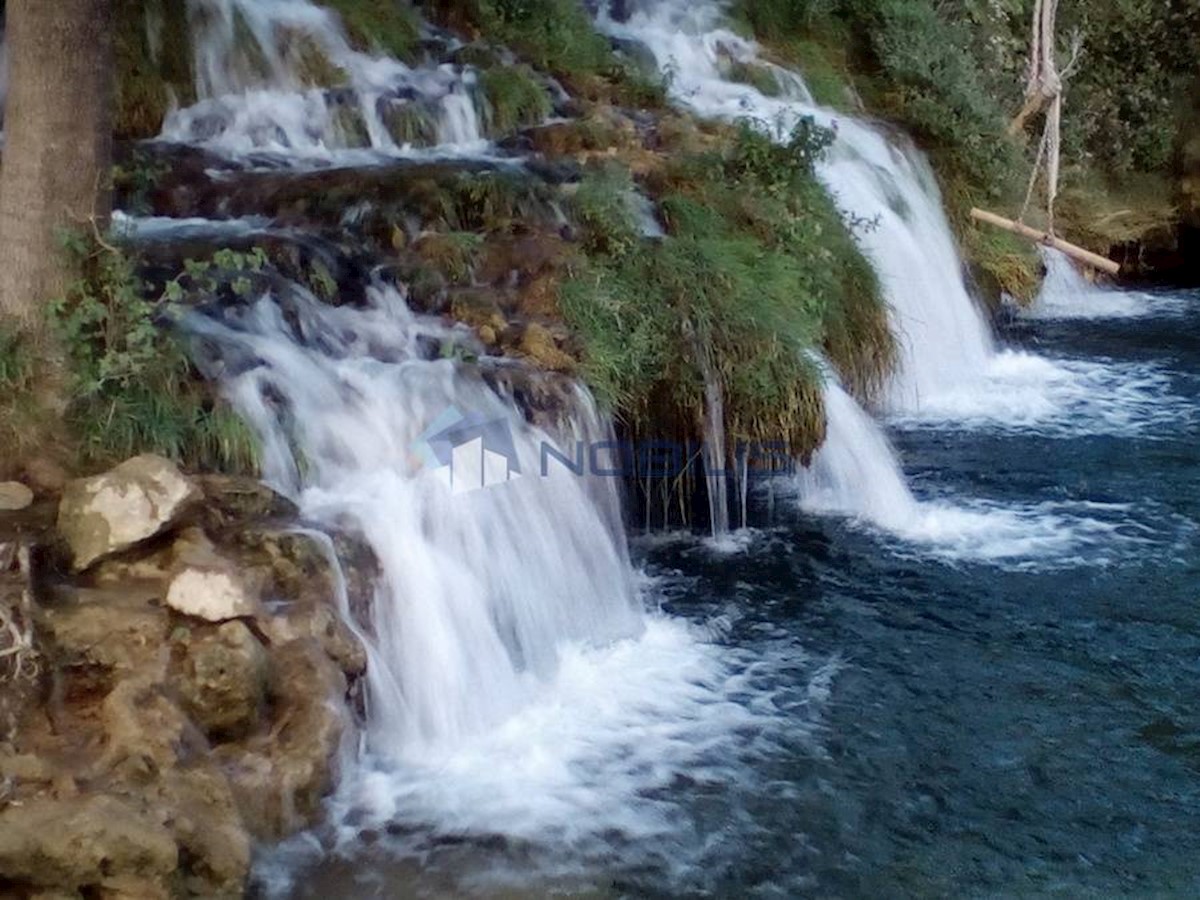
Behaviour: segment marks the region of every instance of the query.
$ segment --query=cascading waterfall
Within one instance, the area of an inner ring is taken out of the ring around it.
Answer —
[[[216,151],[239,156],[255,152],[271,152],[291,157],[356,160],[373,154],[410,155],[423,147],[436,147],[439,154],[479,155],[487,149],[474,99],[474,71],[447,65],[413,68],[385,56],[374,56],[352,50],[336,13],[304,0],[190,0],[197,104],[168,114],[162,130],[163,139],[200,144]],[[330,73],[335,73],[339,87],[329,87]]]
[[[406,822],[415,838],[395,851],[425,854],[420,834],[514,835],[549,853],[602,860],[616,844],[658,865],[704,849],[675,844],[682,826],[655,795],[686,771],[705,771],[723,783],[742,784],[748,735],[759,735],[786,714],[789,732],[802,732],[811,701],[774,700],[754,687],[745,668],[729,660],[704,630],[642,609],[620,521],[615,479],[581,475],[558,463],[543,465],[548,447],[564,460],[611,436],[583,391],[566,383],[556,425],[535,428],[475,367],[447,358],[446,347],[478,352],[469,330],[412,314],[396,289],[376,284],[362,309],[324,305],[298,286],[245,306],[186,315],[197,361],[262,438],[264,475],[273,486],[296,500],[306,521],[323,528],[360,531],[380,563],[369,621],[368,714],[365,755],[347,773],[333,807],[347,845],[355,845],[362,822]],[[499,361],[491,383],[503,386],[506,376],[542,377]],[[287,881],[297,864],[288,845],[279,849],[280,878]],[[795,665],[798,650],[788,647],[777,664]],[[754,660],[756,672],[777,663]],[[742,703],[748,689],[758,703]]]
[[[421,348],[469,342],[469,333],[414,318],[395,289],[373,287],[368,310],[329,307],[296,288],[283,305],[267,296],[229,321],[193,316],[187,325],[215,354],[206,365],[262,440],[264,476],[275,487],[296,498],[307,519],[333,526],[352,522],[374,549],[382,569],[372,608],[371,629],[382,650],[370,673],[371,748],[396,759],[423,748],[452,744],[499,722],[527,703],[542,682],[553,678],[563,642],[605,643],[637,635],[643,626],[619,525],[590,492],[615,490],[612,480],[589,480],[557,466],[541,477],[543,442],[570,457],[574,440],[604,435],[585,397],[573,394],[562,444],[530,425],[478,377],[468,375],[449,359],[425,360]],[[452,457],[431,456],[439,441],[453,441]],[[483,454],[483,466],[471,467],[470,453]]]
[[[886,295],[901,350],[899,368],[889,387],[889,405],[895,410],[914,410],[929,397],[982,377],[995,350],[988,326],[965,287],[961,265],[932,172],[922,154],[905,139],[871,125],[815,105],[799,76],[758,60],[757,46],[724,27],[724,8],[717,2],[686,3],[681,0],[647,0],[623,23],[602,16],[599,26],[615,36],[646,45],[665,74],[669,71],[671,96],[702,116],[729,120],[751,119],[785,137],[804,116],[836,132],[837,138],[817,172],[846,214],[869,224],[858,229],[857,237],[876,269]],[[769,66],[783,90],[781,97],[767,97],[753,87],[727,79],[728,60]]]

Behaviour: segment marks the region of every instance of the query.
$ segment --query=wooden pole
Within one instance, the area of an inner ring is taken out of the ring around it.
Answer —
[[[1054,247],[1075,260],[1112,275],[1117,275],[1121,269],[1118,263],[1047,233],[1030,227],[1024,224],[978,208],[973,208],[970,213],[972,219],[1004,229],[1022,236],[1032,241]]]

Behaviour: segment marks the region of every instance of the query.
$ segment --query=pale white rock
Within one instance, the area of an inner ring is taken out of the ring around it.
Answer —
[[[250,573],[240,572],[236,566],[205,544],[195,543],[176,547],[177,561],[167,589],[166,604],[178,612],[212,622],[220,622],[236,618],[252,616],[260,613],[261,583]]]
[[[58,512],[58,528],[71,550],[73,568],[77,571],[85,569],[97,560],[129,548],[161,532],[176,522],[189,505],[202,497],[199,489],[186,478],[172,462],[158,455],[147,454],[132,458],[109,471],[89,478],[73,480],[65,488]]]
[[[30,488],[19,482],[11,481],[9,482],[0,482],[0,511],[21,511],[31,505],[34,496]]]

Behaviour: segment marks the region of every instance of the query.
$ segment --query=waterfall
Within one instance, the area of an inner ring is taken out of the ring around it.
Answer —
[[[1164,311],[1164,306],[1179,306],[1177,297],[1155,298],[1151,295],[1135,291],[1109,290],[1088,281],[1070,259],[1056,249],[1046,247],[1041,250],[1047,272],[1038,295],[1027,314],[1035,318],[1057,319],[1078,318],[1125,318],[1146,315],[1156,311]]]
[[[902,530],[917,517],[918,505],[907,485],[895,455],[879,425],[849,396],[826,366],[826,384],[824,395],[827,419],[827,435],[809,466],[800,470],[796,485],[802,507],[817,512],[833,512],[857,516],[892,530]]]
[[[882,128],[814,105],[799,76],[758,60],[756,45],[723,26],[724,8],[712,0],[647,0],[623,23],[602,15],[598,25],[612,35],[647,46],[664,73],[669,73],[672,98],[704,117],[732,120],[751,119],[785,138],[801,118],[809,117],[834,131],[837,137],[817,173],[845,214],[870,225],[857,230],[860,245],[875,267],[889,304],[893,330],[900,342],[900,365],[889,386],[888,405],[899,412],[917,409],[929,398],[982,378],[995,351],[989,327],[963,283],[962,268],[932,171],[921,153],[905,138]],[[749,85],[729,81],[726,72],[729,60],[768,66],[784,90],[781,97],[768,97]]]
[[[336,14],[307,0],[189,0],[197,104],[169,113],[161,132],[165,140],[195,143],[238,157],[256,151],[318,159],[360,159],[366,154],[405,155],[436,146],[441,153],[479,154],[486,150],[475,100],[475,72],[447,65],[412,68],[396,60],[354,51]]]
[[[725,537],[730,529],[726,459],[726,443],[724,398],[720,383],[706,352],[697,346],[697,357],[704,380],[703,446],[704,450],[703,462],[712,536],[718,539]]]
[[[541,471],[544,445],[571,459],[576,440],[598,439],[606,433],[584,393],[567,389],[557,435],[531,424],[470,368],[440,357],[439,347],[469,345],[469,333],[414,316],[393,288],[374,286],[366,309],[327,306],[297,287],[279,301],[270,296],[216,318],[193,313],[185,323],[201,347],[200,362],[262,439],[265,480],[297,501],[306,520],[331,529],[353,527],[369,542],[381,566],[368,627],[379,650],[368,673],[371,751],[395,759],[449,745],[486,730],[523,707],[556,675],[561,651],[569,645],[601,645],[639,634],[643,625],[615,504],[615,480],[586,478],[560,466]]]

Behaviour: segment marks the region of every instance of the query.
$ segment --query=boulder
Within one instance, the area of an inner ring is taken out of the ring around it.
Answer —
[[[333,787],[339,750],[350,721],[344,698],[347,686],[345,676],[313,639],[296,640],[273,653],[270,695],[276,713],[270,735],[261,735],[243,746],[227,745],[217,749],[247,828],[259,840],[273,840],[314,823],[320,812],[322,797]]]
[[[119,679],[135,675],[160,679],[165,675],[167,658],[168,613],[151,602],[154,594],[142,594],[125,586],[109,590],[80,588],[74,591],[67,602],[44,607],[39,618],[39,628],[43,641],[52,651],[56,669],[87,682],[95,689],[106,690]]]
[[[62,466],[50,459],[42,458],[36,458],[26,462],[24,476],[28,484],[39,494],[58,494],[63,490],[69,480],[69,476]]]
[[[70,891],[85,889],[98,896],[167,896],[166,886],[179,862],[176,844],[164,826],[132,803],[111,796],[101,795],[62,799],[36,798],[0,811],[0,882],[7,880],[36,887]]]
[[[173,639],[174,651],[169,682],[177,693],[183,707],[197,724],[212,738],[227,739],[248,733],[256,725],[266,697],[269,662],[265,649],[243,621],[228,621],[215,628],[181,629]]]
[[[288,605],[282,613],[261,618],[258,623],[273,645],[281,647],[297,639],[308,638],[314,639],[347,676],[355,677],[364,673],[367,666],[367,656],[365,648],[334,608],[327,603],[299,601]]]
[[[250,869],[251,839],[243,823],[226,778],[211,765],[192,768],[178,769],[165,774],[162,787],[164,801],[171,812],[168,825],[187,863],[183,876],[185,893],[195,897],[242,896]]]
[[[0,512],[11,511],[19,511],[27,508],[32,504],[34,497],[32,490],[24,484],[14,481],[0,482]]]
[[[59,506],[58,528],[70,548],[73,568],[77,571],[85,569],[101,558],[127,549],[158,534],[177,522],[188,506],[200,498],[202,493],[168,459],[147,453],[130,459],[106,473],[68,482]]]
[[[195,731],[184,714],[163,692],[160,686],[145,678],[130,678],[119,683],[105,698],[101,707],[101,719],[105,736],[105,752],[94,765],[93,775],[115,774],[135,783],[144,784],[152,781],[160,774],[175,766],[184,752],[189,730]]]
[[[199,529],[190,529],[173,550],[175,559],[167,589],[165,601],[168,606],[180,613],[213,622],[220,622],[236,618],[252,616],[260,612],[261,578],[254,571],[242,569],[216,551]]]

